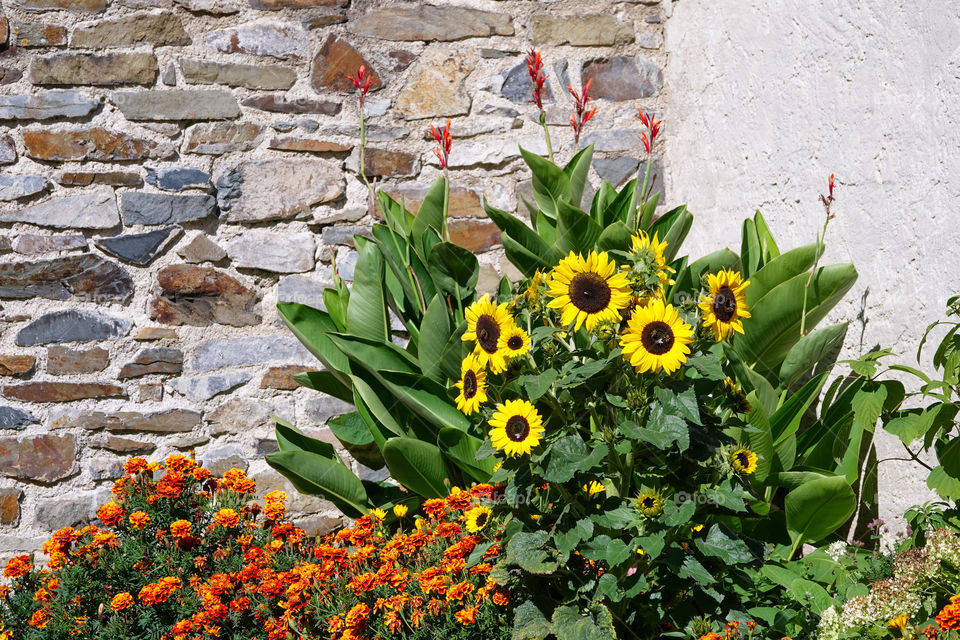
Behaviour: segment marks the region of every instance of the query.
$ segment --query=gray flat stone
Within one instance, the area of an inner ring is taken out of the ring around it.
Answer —
[[[525,63],[520,63],[508,71],[500,90],[501,95],[512,102],[520,104],[529,104],[533,97],[533,84],[531,80]],[[547,79],[542,96],[542,102],[546,103],[554,101],[551,79]]]
[[[281,273],[299,273],[311,271],[315,264],[316,244],[312,233],[275,232],[262,229],[250,229],[226,244],[226,251],[237,268],[252,268]]]
[[[87,239],[81,234],[69,234],[53,236],[33,234],[20,234],[12,240],[11,248],[14,252],[25,255],[33,255],[45,253],[57,252],[87,248]]]
[[[127,262],[141,266],[147,265],[158,255],[164,251],[166,247],[182,233],[181,227],[171,226],[143,233],[122,235],[97,239],[94,243],[104,251]]]
[[[69,91],[51,91],[34,95],[14,95],[0,96],[0,120],[43,120],[55,118],[81,118],[87,116],[100,106],[101,99],[87,96],[78,91]]]
[[[17,299],[45,298],[55,300],[77,299],[98,302],[117,301],[126,302],[133,293],[133,281],[129,274],[120,266],[95,254],[86,253],[42,261],[7,263],[0,265],[0,298]]]
[[[226,257],[227,252],[202,232],[197,232],[188,243],[182,246],[177,250],[177,254],[183,258],[186,262],[194,264],[205,262],[216,262]]]
[[[51,185],[44,176],[34,175],[18,175],[0,174],[0,201],[10,201],[39,194],[46,190]]]
[[[309,158],[291,160],[284,159],[249,161],[220,175],[217,180],[217,197],[220,208],[227,220],[233,222],[253,222],[291,218],[310,209],[315,205],[335,200],[343,194],[345,189],[343,172],[339,166],[328,160]],[[270,176],[271,180],[265,180],[264,176]]]
[[[189,189],[201,189],[208,190],[211,186],[211,175],[205,171],[198,169],[186,167],[156,168],[146,167],[146,182],[162,190],[169,191],[181,191]]]
[[[209,448],[198,454],[198,458],[202,461],[203,466],[208,469],[216,476],[221,476],[232,468],[247,470],[248,466],[247,458],[249,457],[243,448],[235,444],[229,444],[222,446],[213,448]]]
[[[0,429],[17,430],[21,430],[32,424],[40,422],[34,416],[22,410],[6,406],[0,406]]]
[[[251,55],[272,57],[280,59],[298,61],[307,59],[310,54],[310,42],[306,32],[300,24],[266,21],[260,21],[208,32],[206,38],[208,48],[227,53],[242,53]]]
[[[253,372],[231,372],[225,374],[175,378],[167,382],[167,388],[195,401],[205,401],[219,394],[239,386],[249,381],[253,376]]]
[[[628,177],[636,174],[640,160],[634,157],[620,157],[618,158],[600,158],[594,160],[594,168],[600,178],[608,182],[614,186],[618,186]]]
[[[58,228],[109,229],[120,223],[115,196],[111,190],[55,199],[25,208],[0,213],[0,222],[21,222]]]
[[[240,110],[232,92],[225,90],[157,90],[155,91],[116,91],[110,97],[110,101],[117,106],[127,120],[166,121],[217,120],[232,119],[240,116]]]
[[[72,342],[89,342],[119,338],[127,335],[132,327],[132,320],[93,311],[65,310],[52,312],[41,316],[22,328],[16,335],[15,342],[18,346],[28,346]]]
[[[332,280],[319,278],[314,275],[302,274],[280,277],[277,287],[277,302],[291,302],[298,303],[322,310],[326,310],[323,298],[323,290],[334,286]]]
[[[157,225],[192,221],[206,218],[215,212],[216,200],[212,195],[178,195],[141,192],[127,192],[122,195],[121,204],[121,214],[124,224]]]
[[[585,134],[581,142],[582,146],[593,144],[596,152],[616,152],[635,151],[643,148],[639,130],[627,129],[607,129],[591,131]]]
[[[314,426],[324,425],[329,419],[356,410],[353,406],[334,397],[324,394],[312,394],[305,403],[304,411],[306,422]]]
[[[272,362],[279,363],[312,363],[317,360],[294,336],[255,336],[240,338],[231,338],[206,341],[197,345],[189,362],[190,370],[199,372],[216,370],[228,367],[256,365]]]
[[[288,90],[296,83],[296,73],[292,68],[273,65],[257,65],[221,63],[195,59],[182,59],[180,64],[184,79],[189,84],[221,84],[233,87],[242,87],[261,90]]]

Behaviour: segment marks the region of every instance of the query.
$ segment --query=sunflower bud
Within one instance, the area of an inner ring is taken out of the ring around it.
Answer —
[[[598,339],[604,342],[608,342],[616,339],[617,335],[618,326],[610,321],[604,321],[596,325],[595,332]]]
[[[691,632],[694,637],[701,637],[713,631],[713,624],[710,619],[703,617],[697,617],[692,621]]]

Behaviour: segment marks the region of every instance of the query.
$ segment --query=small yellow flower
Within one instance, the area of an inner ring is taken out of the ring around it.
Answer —
[[[755,472],[757,468],[758,457],[756,453],[746,448],[740,447],[733,451],[730,457],[731,463],[733,467],[736,471],[745,475],[749,475]]]
[[[424,523],[424,519],[417,517],[419,518],[415,518],[414,523],[415,528],[417,531],[421,531]]]
[[[370,515],[375,519],[373,520],[379,521],[383,520],[387,513],[381,508],[376,508],[370,511]]]
[[[595,480],[593,480],[582,486],[583,491],[589,496],[591,497],[598,493],[605,491],[605,486],[601,483]]]
[[[490,520],[491,511],[488,507],[478,506],[466,512],[465,517],[467,530],[471,533],[476,533],[486,527]]]
[[[393,512],[395,516],[399,518],[403,518],[407,515],[408,511],[407,505],[400,504],[393,506]]]
[[[691,533],[697,533],[703,530],[704,526],[703,524],[699,524],[691,526]]]
[[[664,502],[662,496],[658,490],[645,490],[639,494],[635,500],[635,504],[638,511],[643,515],[651,518],[659,516],[663,512]]]
[[[895,617],[888,622],[888,627],[898,630],[902,636],[905,632],[905,630],[908,623],[908,614],[902,614]]]
[[[638,547],[636,551],[636,554],[640,556],[642,556],[646,555],[646,553],[643,549]]]

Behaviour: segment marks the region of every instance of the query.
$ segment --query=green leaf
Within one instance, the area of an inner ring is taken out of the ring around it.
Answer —
[[[365,369],[375,376],[387,371],[393,371],[405,373],[419,373],[419,364],[413,357],[402,349],[390,342],[384,342],[347,334],[328,334],[330,341],[356,364],[355,371]]]
[[[438,444],[441,450],[462,470],[478,482],[488,482],[494,470],[497,460],[492,455],[477,461],[477,453],[484,442],[458,429],[446,427],[441,429],[438,435]]]
[[[570,179],[561,169],[547,159],[526,150],[520,147],[521,156],[530,168],[532,173],[532,184],[535,200],[540,209],[551,217],[556,217],[558,209],[558,201],[570,199]]]
[[[381,451],[362,416],[356,411],[329,419],[327,425],[335,436],[355,460],[372,469],[382,469],[385,465]]]
[[[954,437],[943,446],[937,450],[937,458],[945,472],[953,478],[960,479],[960,437]]]
[[[523,388],[526,394],[528,401],[535,402],[546,393],[557,380],[558,374],[556,369],[550,368],[539,374],[531,375],[524,375],[519,377],[518,382]]]
[[[406,488],[425,497],[442,497],[447,495],[449,489],[446,483],[450,475],[442,451],[435,445],[414,438],[398,437],[387,440],[383,448],[383,456],[393,478]]]
[[[411,235],[420,255],[425,257],[429,255],[425,239],[428,229],[432,229],[435,233],[442,236],[444,228],[444,201],[448,187],[446,177],[440,176],[433,184],[426,195],[411,226]]]
[[[420,326],[420,338],[418,348],[418,358],[421,370],[425,376],[441,384],[446,383],[447,379],[442,370],[443,351],[447,344],[452,332],[449,314],[444,299],[440,296],[436,296],[430,301]]]
[[[291,378],[300,385],[307,388],[325,393],[345,402],[352,403],[353,397],[351,389],[341,382],[340,378],[330,371],[311,371],[292,375]]]
[[[787,529],[796,550],[804,543],[814,543],[836,531],[850,516],[856,508],[856,498],[852,489],[844,477],[836,476],[812,480],[801,485],[787,494],[784,503]]]
[[[628,227],[621,221],[617,221],[603,229],[597,241],[597,248],[604,251],[612,251],[614,250],[625,251],[630,250],[632,233]]]
[[[773,259],[777,258],[780,254],[779,250],[771,232],[764,218],[759,210],[755,214],[754,219],[757,235],[760,245],[762,260],[763,265],[768,263]]]
[[[428,264],[432,276],[439,289],[443,292],[463,299],[475,290],[479,272],[479,264],[473,253],[455,244],[448,242],[442,242],[434,245],[429,255]]]
[[[601,227],[584,212],[565,201],[561,200],[558,204],[556,248],[562,254],[567,254],[571,251],[580,254],[585,254],[593,249],[602,232]]]
[[[338,459],[332,445],[328,443],[308,436],[289,423],[276,416],[271,416],[276,424],[275,432],[280,451],[307,451],[331,459]]]
[[[335,289],[328,288],[323,290],[323,299],[326,310],[335,324],[338,331],[346,331],[346,315],[345,311],[349,300],[349,294],[343,301]]]
[[[539,574],[551,574],[559,567],[560,563],[554,550],[548,547],[550,535],[547,531],[537,531],[535,532],[520,532],[511,537],[506,548],[506,561],[517,566],[530,573]]]
[[[593,144],[586,147],[575,154],[563,169],[563,173],[567,176],[570,186],[569,200],[574,206],[579,207],[581,203],[583,191],[587,180],[587,176],[591,163],[593,155]]]
[[[954,501],[960,498],[960,479],[953,477],[941,466],[936,466],[930,473],[927,479],[927,486],[938,493],[941,498]]]
[[[384,261],[379,249],[375,243],[367,242],[359,251],[359,257],[355,268],[353,286],[347,311],[347,326],[350,333],[359,337],[386,342],[390,340],[388,310],[384,286]]]
[[[536,232],[519,219],[508,213],[492,207],[484,200],[484,209],[489,217],[503,233],[502,240],[506,252],[512,263],[520,269],[526,277],[531,277],[537,269],[548,270],[558,263],[562,256]]]
[[[612,617],[608,609],[602,605],[597,605],[599,610],[596,617],[572,605],[565,605],[555,609],[552,620],[552,628],[557,640],[616,640],[617,636],[612,624]]]
[[[298,491],[311,495],[318,495],[332,502],[348,517],[356,518],[368,512],[369,506],[366,493],[360,480],[338,460],[333,460],[317,454],[305,451],[282,451],[278,453],[265,455],[265,459],[268,464],[289,480]]]
[[[802,375],[809,371],[818,363],[835,352],[842,345],[849,324],[845,322],[817,330],[801,338],[788,352],[780,369],[781,388],[790,388]]]
[[[514,625],[511,640],[544,640],[551,632],[551,624],[539,609],[530,601],[525,601],[514,610]]]
[[[743,268],[743,277],[748,280],[762,265],[762,254],[759,238],[757,234],[756,225],[753,220],[748,218],[744,220],[742,227],[742,237],[740,254]]]
[[[703,424],[700,417],[696,394],[693,388],[688,388],[678,393],[662,387],[655,388],[655,394],[665,414],[669,414],[679,416],[697,425],[702,426]]]
[[[880,417],[887,397],[887,386],[877,384],[864,387],[857,391],[852,401],[855,424],[861,429],[872,432],[877,421]]]
[[[645,428],[637,427],[631,422],[626,423],[628,430],[632,424],[636,429],[623,432],[629,437],[649,443],[662,450],[667,449],[676,443],[678,450],[682,452],[688,450],[690,442],[689,429],[685,420],[679,416],[666,413],[664,406],[655,403],[651,408],[651,412]],[[623,423],[620,430],[624,430]]]
[[[416,374],[409,374],[397,372],[382,372],[382,379],[387,388],[409,409],[437,427],[453,427],[466,432],[470,426],[470,421],[447,397],[445,388],[437,383]]]
[[[579,435],[570,435],[555,441],[550,447],[542,477],[546,482],[565,483],[572,479],[577,472],[588,470],[605,458],[608,452],[607,445],[601,444],[590,449]]]
[[[713,575],[695,558],[691,555],[686,555],[678,571],[677,575],[681,578],[691,578],[702,585],[710,584],[716,581]]]
[[[651,225],[649,232],[651,236],[656,232],[661,241],[667,242],[667,246],[664,252],[664,256],[667,262],[672,262],[677,254],[692,226],[694,217],[687,209],[685,204],[666,213]]]
[[[748,306],[751,306],[777,286],[801,274],[806,274],[814,264],[817,252],[817,247],[815,243],[796,248],[772,260],[750,276],[750,284],[745,291]]]
[[[348,358],[334,346],[328,337],[328,333],[337,331],[337,327],[327,313],[302,304],[282,302],[277,304],[278,314],[291,331],[306,348],[324,364],[326,368],[345,384],[347,379],[346,374],[350,372],[350,366]]]
[[[704,555],[711,556],[718,558],[726,565],[731,565],[748,563],[756,559],[754,555],[743,541],[729,535],[721,529],[720,525],[714,524],[709,530],[705,539],[697,538],[695,542],[697,546]]]

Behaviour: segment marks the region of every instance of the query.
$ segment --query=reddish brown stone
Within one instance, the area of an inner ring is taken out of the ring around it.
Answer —
[[[4,47],[7,45],[9,38],[9,22],[6,17],[0,15],[0,47]]]
[[[396,177],[416,175],[419,171],[419,156],[412,153],[373,148],[367,148],[365,154],[364,172],[371,177]]]
[[[89,445],[94,448],[103,449],[123,454],[149,453],[156,449],[156,445],[149,442],[144,442],[130,438],[104,433],[94,437],[89,440]]]
[[[303,21],[303,25],[308,29],[312,30],[346,22],[347,18],[344,12],[334,10],[311,16]]]
[[[0,355],[0,376],[10,376],[23,375],[32,372],[36,364],[36,360],[34,356],[26,355]]]
[[[451,242],[452,242],[473,252],[482,252],[501,244],[501,233],[498,227],[491,222],[476,220],[458,220],[450,222],[448,226]]]
[[[122,132],[112,131],[98,127],[88,129],[55,131],[44,129],[23,132],[24,143],[29,157],[39,160],[66,161],[78,161],[89,160],[105,162],[171,158],[176,152],[172,145],[159,143],[146,139],[136,138]]]
[[[217,123],[203,123],[192,126],[187,133],[184,151],[190,153],[217,155],[237,151],[248,151],[256,146],[262,127],[254,123],[248,122],[237,123],[231,122],[219,122]]]
[[[316,369],[307,366],[289,365],[291,366],[274,367],[269,369],[262,379],[260,386],[261,389],[289,390],[294,390],[301,387],[298,383],[292,379],[292,375],[309,372]]]
[[[16,488],[4,488],[0,490],[0,525],[18,525],[20,518],[20,502],[24,492]]]
[[[26,402],[68,402],[85,399],[96,398],[125,397],[125,392],[123,388],[116,385],[93,383],[37,382],[30,382],[18,385],[8,385],[3,387],[2,392],[5,397]]]
[[[101,11],[106,8],[107,0],[19,0],[18,5],[25,10],[55,10],[60,9],[64,10],[85,11]]]
[[[70,475],[74,468],[77,451],[76,439],[73,435],[54,436],[50,435],[42,435],[23,439],[13,438],[0,438],[0,473],[16,478],[51,483]]]
[[[178,325],[207,326],[215,323],[233,326],[246,326],[258,324],[262,318],[254,311],[256,293],[225,273],[214,269],[187,265],[173,265],[164,268],[158,274],[157,279],[163,291],[152,303],[151,319],[165,324]]]
[[[94,185],[102,185],[132,187],[139,187],[143,185],[142,177],[138,173],[117,171],[110,171],[106,172],[62,172],[56,181],[62,186],[77,187],[84,187]]]
[[[302,8],[327,7],[344,8],[348,6],[350,0],[250,0],[251,6],[256,9],[274,11],[289,8],[297,9]]]
[[[302,138],[273,138],[269,143],[268,147],[275,150],[320,153],[341,153],[349,151],[353,148],[353,145],[321,140]]]
[[[264,111],[291,114],[305,114],[336,115],[342,110],[342,104],[333,101],[325,100],[295,99],[289,101],[284,95],[266,95],[246,98],[241,101],[242,105]]]
[[[417,55],[411,51],[403,50],[396,50],[388,52],[388,57],[394,61],[393,71],[399,72],[405,69],[416,59]]]
[[[454,186],[450,187],[448,215],[450,218],[473,217],[486,217],[480,194],[476,191],[467,187]],[[406,209],[416,215],[428,191],[428,187],[402,185],[397,187],[388,188],[384,190],[398,202],[402,201]],[[372,212],[379,217],[379,208]]]
[[[16,45],[24,48],[62,46],[66,44],[67,36],[67,31],[65,27],[58,25],[35,23],[13,24],[11,39]]]
[[[67,257],[31,262],[3,263],[0,267],[0,297],[15,299],[30,299],[40,297],[57,300],[75,298],[99,301],[116,300],[124,302],[133,294],[133,280],[122,267],[93,253],[84,253]]]
[[[54,375],[66,375],[92,373],[101,371],[109,365],[109,352],[98,347],[87,350],[76,350],[61,346],[50,346],[47,352],[47,373]]]
[[[372,77],[371,90],[377,90],[383,85],[378,73],[362,55],[352,45],[331,33],[314,59],[311,77],[311,85],[316,91],[331,90],[347,93],[355,92],[355,88],[350,78],[355,76],[360,66],[365,66],[368,74]]]

